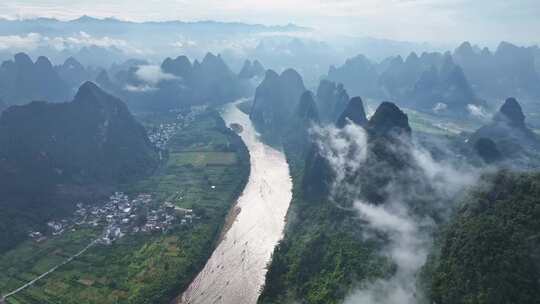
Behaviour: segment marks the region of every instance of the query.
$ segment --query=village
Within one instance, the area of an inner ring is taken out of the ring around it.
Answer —
[[[194,121],[196,116],[204,112],[207,107],[205,106],[193,106],[187,113],[183,113],[180,109],[172,110],[171,111],[176,114],[176,121],[169,123],[163,123],[148,132],[149,139],[160,152],[165,151],[168,143],[171,138],[180,130],[187,127]]]
[[[79,228],[104,226],[103,231],[98,241],[99,244],[110,245],[115,241],[127,235],[139,233],[154,232],[166,232],[175,224],[185,225],[190,224],[198,218],[191,209],[178,208],[168,201],[157,205],[150,194],[140,194],[131,199],[125,194],[121,192],[116,192],[108,198],[106,202],[100,206],[77,203],[77,208],[72,217],[68,219],[56,220],[47,223],[47,231],[30,231],[28,236],[36,242],[42,242],[51,236],[60,236],[68,231],[75,231]],[[190,125],[200,113],[204,112],[206,106],[193,106],[187,112],[177,109],[172,111],[175,115],[176,122],[164,123],[149,131],[149,139],[160,152],[165,151],[170,140],[178,131]]]
[[[157,205],[150,194],[140,194],[131,199],[125,194],[121,192],[116,192],[108,198],[104,204],[99,206],[77,203],[77,208],[72,218],[47,222],[48,231],[45,232],[35,231],[30,232],[29,235],[35,242],[41,242],[52,236],[59,236],[68,231],[75,231],[78,229],[88,227],[98,227],[102,226],[103,230],[97,242],[98,244],[109,245],[127,235],[133,235],[139,233],[159,232],[163,233],[168,231],[175,225],[188,225],[193,223],[193,221],[199,219],[191,209],[178,208],[168,201]]]

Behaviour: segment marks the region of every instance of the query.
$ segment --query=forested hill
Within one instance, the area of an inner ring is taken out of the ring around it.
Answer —
[[[85,83],[80,89],[72,102],[62,103],[33,102],[23,106],[13,106],[5,110],[0,117],[0,223],[0,230],[3,242],[0,246],[0,253],[25,238],[30,228],[43,223],[49,218],[58,217],[74,208],[77,201],[91,202],[113,191],[115,185],[132,181],[153,172],[158,164],[158,154],[148,138],[145,129],[135,119],[121,100],[105,93],[93,83]]]
[[[3,194],[13,192],[45,192],[58,183],[76,184],[114,182],[124,182],[151,171],[156,165],[156,152],[152,146],[143,127],[134,119],[123,102],[105,93],[92,83],[85,83],[80,89],[72,102],[52,104],[44,102],[34,102],[24,106],[15,106],[8,109],[3,113],[0,119],[0,178],[4,187],[0,190]]]
[[[469,195],[451,222],[444,228],[438,244],[440,249],[432,255],[431,260],[424,269],[424,282],[428,286],[426,290],[432,303],[446,304],[461,303],[492,304],[515,303],[536,303],[540,296],[540,174],[514,174],[507,172],[502,172],[489,178],[486,184],[479,187]]]

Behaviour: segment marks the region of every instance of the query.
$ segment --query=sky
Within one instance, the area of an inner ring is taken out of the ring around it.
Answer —
[[[315,28],[322,33],[382,38],[421,42],[457,42],[466,40],[487,44],[504,40],[516,43],[531,44],[540,42],[540,0],[534,0],[113,0],[2,0],[0,4],[0,17],[11,18],[53,17],[60,19],[73,19],[83,15],[98,17],[113,17],[124,20],[139,21],[181,20],[186,21],[211,20],[269,24],[282,24],[293,23]]]

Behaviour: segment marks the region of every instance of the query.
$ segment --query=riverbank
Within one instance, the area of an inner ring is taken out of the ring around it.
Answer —
[[[196,303],[255,304],[265,280],[267,266],[270,261],[273,250],[282,237],[285,224],[285,218],[292,196],[292,182],[288,165],[284,153],[261,142],[248,116],[237,108],[235,104],[231,104],[223,110],[222,117],[228,125],[235,124],[241,125],[243,130],[240,135],[249,151],[251,164],[251,171],[249,180],[236,206],[241,210],[218,246],[215,250],[203,269],[185,292],[178,303]]]
[[[190,125],[183,128],[171,137],[164,157],[164,161],[157,173],[122,190],[131,197],[139,193],[150,193],[153,199],[149,207],[174,205],[176,212],[182,213],[191,210],[191,221],[181,216],[165,231],[156,231],[127,235],[109,245],[96,244],[77,258],[18,293],[7,299],[5,303],[30,304],[53,303],[77,303],[102,304],[125,303],[167,303],[181,290],[185,289],[202,268],[218,242],[227,214],[244,188],[249,174],[249,153],[238,135],[226,127],[223,120],[216,111],[209,109],[197,117]],[[8,293],[57,265],[86,246],[90,240],[101,233],[101,229],[84,233],[83,228],[39,242],[28,240],[13,250],[0,256],[0,293]],[[161,125],[169,122],[160,116],[145,124]],[[158,218],[152,219],[158,222],[165,219]]]

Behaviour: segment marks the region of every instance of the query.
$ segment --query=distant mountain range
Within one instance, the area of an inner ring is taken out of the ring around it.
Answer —
[[[41,56],[34,63],[26,53],[20,53],[15,55],[13,60],[4,61],[0,67],[0,98],[4,100],[7,104],[23,104],[33,100],[66,101],[70,96],[70,89],[67,83],[63,81],[55,70],[51,62],[45,57]]]
[[[85,15],[73,20],[63,21],[52,18],[43,18],[12,20],[4,19],[0,18],[0,35],[11,34],[22,34],[30,32],[38,32],[42,34],[53,34],[57,35],[73,33],[84,31],[90,34],[96,34],[106,32],[110,34],[117,34],[124,33],[129,30],[180,30],[193,31],[203,34],[214,34],[224,32],[269,31],[307,31],[312,29],[293,24],[269,26],[260,24],[250,24],[238,22],[222,22],[209,20],[205,21],[186,22],[177,20],[171,21],[159,21],[139,22],[125,21],[114,18],[97,18]]]
[[[537,167],[538,160],[533,161],[533,154],[538,154],[540,147],[540,139],[526,124],[526,117],[523,112],[521,106],[515,98],[508,98],[495,115],[490,123],[482,127],[475,132],[468,138],[469,144],[473,146],[476,151],[481,158],[488,163],[502,162],[512,167],[519,167],[524,169]]]
[[[235,74],[220,56],[209,53],[200,61],[196,60],[192,61],[185,56],[165,59],[160,66],[151,64],[143,60],[129,60],[106,69],[85,66],[73,57],[69,57],[61,65],[53,66],[47,57],[41,55],[34,63],[26,53],[17,53],[13,59],[3,62],[0,68],[0,98],[4,107],[11,105],[20,105],[35,101],[63,102],[69,100],[77,91],[80,85],[87,81],[94,81],[103,89],[127,101],[131,109],[143,111],[159,111],[200,104],[220,104],[233,101],[248,94],[253,90],[252,78],[264,76],[264,69],[257,60],[253,66],[247,65],[240,75]]]
[[[424,52],[419,56],[412,52],[405,60],[400,56],[390,57],[377,64],[361,54],[351,58],[339,67],[330,67],[327,79],[340,83],[352,94],[370,98],[387,98],[395,101],[399,104],[423,111],[439,114],[463,115],[470,111],[469,106],[486,107],[491,104],[483,100],[501,99],[511,95],[530,100],[540,98],[540,70],[538,66],[540,55],[538,47],[519,47],[503,41],[493,54],[488,48],[481,49],[472,47],[470,43],[465,42],[452,53]]]
[[[201,61],[197,60],[192,61],[185,56],[179,56],[175,58],[166,58],[159,67],[138,61],[129,61],[122,65],[113,67],[107,71],[103,71],[97,76],[96,81],[103,88],[126,100],[132,109],[144,111],[159,111],[194,105],[210,104],[215,105],[230,102],[244,96],[247,89],[243,84],[249,83],[250,78],[243,78],[234,73],[224,61],[221,56],[208,53]]]
[[[234,68],[236,72],[247,57],[237,55],[239,51],[245,54],[247,49],[254,49],[258,40],[271,39],[275,36],[286,36],[298,33],[310,33],[311,29],[291,24],[277,26],[234,22],[202,21],[194,22],[172,21],[144,22],[132,22],[109,18],[101,19],[85,16],[74,20],[66,21],[46,18],[15,20],[0,19],[0,36],[6,36],[5,42],[0,49],[0,59],[6,59],[16,53],[23,51],[34,57],[46,56],[56,63],[65,61],[68,57],[74,57],[85,65],[107,68],[114,63],[118,64],[130,58],[143,58],[154,62],[167,57],[177,56],[179,53],[187,55],[192,59],[197,58],[202,59],[207,52],[227,54],[228,61],[240,62]],[[10,43],[14,38],[18,43]]]

